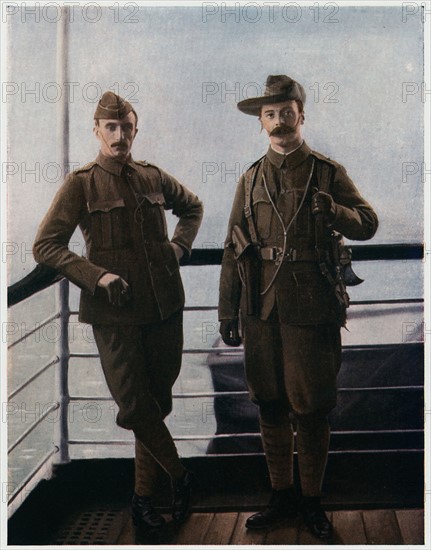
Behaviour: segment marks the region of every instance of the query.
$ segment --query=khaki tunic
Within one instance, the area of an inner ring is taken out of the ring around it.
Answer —
[[[260,319],[267,319],[276,304],[279,317],[283,322],[293,324],[311,324],[333,322],[340,322],[340,308],[330,285],[320,272],[317,261],[308,261],[315,250],[315,218],[311,212],[311,197],[318,184],[316,177],[318,163],[327,163],[331,168],[333,175],[329,191],[336,204],[336,214],[331,228],[352,240],[368,240],[375,234],[378,226],[377,216],[369,204],[362,197],[341,165],[311,150],[304,142],[300,148],[285,157],[270,148],[259,167],[252,195],[252,209],[259,240],[262,247],[282,247],[284,237],[282,224],[271,203],[271,198],[282,218],[284,226],[289,228],[287,234],[287,250],[295,251],[296,261],[284,261],[277,274],[278,265],[272,260],[262,260],[260,274]],[[219,320],[238,318],[242,293],[245,298],[234,255],[232,240],[232,227],[237,224],[249,235],[248,223],[244,214],[245,194],[245,179],[252,169],[250,168],[239,180],[229,221],[220,280]],[[313,176],[306,197],[304,193],[314,160]],[[263,183],[262,172],[265,174],[269,195]],[[297,211],[303,199],[302,207]]]
[[[171,209],[179,219],[172,240],[183,248],[186,257],[190,255],[192,243],[200,226],[203,210],[202,204],[197,196],[164,171],[148,163],[131,159],[124,165],[99,154],[95,161],[70,174],[56,195],[38,231],[33,248],[35,260],[54,268],[82,289],[79,316],[80,321],[93,324],[133,324],[152,323],[166,319],[184,305],[184,293],[176,257],[168,238],[165,214],[165,209]],[[97,281],[106,271],[121,275],[131,287],[132,299],[122,308],[109,305],[105,291],[97,286]],[[87,254],[83,258],[68,248],[69,240],[78,224],[84,236]]]

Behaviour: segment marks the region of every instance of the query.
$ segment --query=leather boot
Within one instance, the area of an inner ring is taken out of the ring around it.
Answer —
[[[304,497],[301,503],[300,510],[305,523],[312,534],[321,539],[329,539],[333,534],[333,528],[331,523],[327,517],[320,503],[320,497]]]
[[[172,515],[173,520],[180,523],[185,521],[189,516],[191,512],[191,494],[193,482],[192,472],[186,471],[182,477],[178,480],[173,481],[172,485],[173,487],[173,492]]]
[[[287,519],[296,517],[298,512],[298,502],[294,488],[287,488],[289,489],[277,490],[273,490],[269,503],[265,509],[250,516],[247,520],[245,526],[249,529],[263,529],[276,526],[282,523]]]
[[[153,530],[161,528],[165,523],[165,519],[159,513],[155,511],[152,505],[151,498],[146,496],[139,496],[135,493],[132,499],[132,517],[134,525],[146,530]]]

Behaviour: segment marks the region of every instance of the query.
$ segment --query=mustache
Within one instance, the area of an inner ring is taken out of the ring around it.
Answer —
[[[125,148],[127,147],[127,143],[123,141],[119,142],[116,142],[111,145],[111,147],[120,147]]]
[[[284,124],[275,128],[271,131],[269,135],[272,136],[286,135],[287,134],[292,133],[295,131],[295,127],[289,126]]]

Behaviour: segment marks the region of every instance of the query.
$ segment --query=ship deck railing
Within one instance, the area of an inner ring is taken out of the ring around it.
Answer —
[[[8,411],[12,412],[13,402],[24,389],[29,389],[45,372],[52,370],[56,373],[57,397],[9,446],[8,455],[18,448],[55,410],[59,421],[53,424],[53,444],[47,444],[44,456],[35,463],[28,474],[17,483],[9,484],[7,498],[10,516],[14,513],[41,479],[48,478],[55,464],[67,464],[70,460],[70,446],[75,445],[91,447],[97,445],[117,446],[133,444],[133,440],[104,439],[100,440],[69,437],[68,410],[70,403],[77,401],[95,402],[112,400],[112,397],[93,395],[71,395],[68,383],[69,360],[75,358],[98,359],[98,353],[76,353],[69,350],[69,319],[79,312],[69,309],[69,283],[56,272],[39,265],[30,275],[8,289],[9,308],[56,284],[57,309],[33,329],[10,343],[8,347],[12,349],[26,341],[30,335],[57,320],[60,328],[56,354],[44,363],[30,376],[11,391],[8,396]],[[362,245],[352,247],[355,261],[380,260],[423,260],[424,252],[422,244]],[[358,455],[369,453],[410,453],[423,455],[423,445],[397,449],[342,449],[329,451],[334,455],[345,454]],[[209,440],[235,438],[260,438],[256,432],[230,433],[196,435],[180,434],[174,437],[178,441]],[[423,429],[401,430],[348,430],[337,435],[356,436],[371,434],[378,437],[398,434],[420,436],[414,440],[419,442],[423,436]],[[248,395],[246,390],[233,391],[206,391],[174,393],[174,399],[235,397]],[[220,264],[223,250],[198,249],[193,251],[190,264],[195,266]],[[184,348],[183,355],[202,354],[242,358],[243,348],[234,349],[219,347]],[[358,388],[340,387],[339,393],[360,392],[389,392],[395,389],[405,392],[423,392],[423,385],[406,385],[379,387],[375,386]],[[408,298],[387,300],[366,300],[350,302],[353,307],[364,305],[386,305],[423,304],[422,298]],[[214,311],[216,307],[204,305],[185,307],[185,312]],[[370,345],[364,344],[343,347],[357,349],[393,347],[393,344]],[[262,455],[261,450],[248,455]],[[231,452],[225,456],[233,456]],[[215,456],[224,456],[219,453]]]

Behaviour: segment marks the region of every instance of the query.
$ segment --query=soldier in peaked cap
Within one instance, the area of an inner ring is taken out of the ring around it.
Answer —
[[[300,513],[311,532],[320,539],[330,538],[333,530],[320,502],[322,484],[329,446],[329,428],[327,416],[336,403],[336,377],[340,367],[341,353],[340,328],[345,323],[345,309],[348,305],[344,280],[338,276],[342,267],[338,254],[341,236],[359,240],[370,239],[377,230],[378,220],[372,208],[362,197],[341,165],[310,149],[300,135],[304,121],[305,92],[300,84],[286,75],[268,76],[264,96],[241,101],[237,106],[242,112],[258,117],[270,140],[268,152],[240,177],[230,217],[221,271],[219,309],[220,333],[226,345],[240,345],[239,319],[244,340],[246,377],[252,400],[258,405],[261,434],[272,486],[272,495],[267,508],[247,518],[246,527],[253,530],[272,527]],[[294,489],[293,466],[294,433],[292,425],[296,425],[298,462],[302,495],[300,500]]]
[[[157,474],[160,466],[171,476],[173,488],[173,520],[184,521],[190,512],[191,475],[182,465],[172,438],[164,422],[172,407],[172,386],[180,371],[183,341],[182,316],[184,293],[179,272],[179,260],[186,261],[202,219],[203,207],[197,196],[160,168],[143,161],[135,161],[130,153],[137,131],[137,116],[131,104],[112,92],[105,92],[99,102],[94,115],[94,133],[100,144],[100,152],[94,161],[68,175],[41,224],[33,248],[36,261],[53,267],[81,288],[79,320],[92,326],[107,384],[119,408],[117,424],[135,433],[135,489],[132,501],[133,523],[145,529],[159,529],[165,520],[153,507],[151,499],[157,487]],[[83,234],[86,245],[86,257],[80,257],[68,248],[69,240],[78,224]],[[179,218],[172,239],[168,238],[165,215],[167,208]]]

